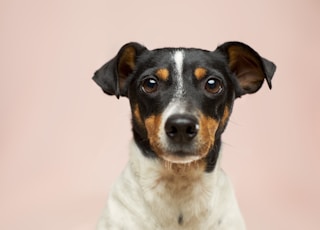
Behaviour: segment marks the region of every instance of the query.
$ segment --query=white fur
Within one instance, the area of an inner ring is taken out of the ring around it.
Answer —
[[[190,173],[179,175],[175,174],[167,168],[157,159],[151,159],[144,156],[133,141],[130,150],[130,159],[125,169],[120,177],[114,185],[109,195],[108,203],[105,211],[98,225],[97,230],[173,230],[181,229],[188,230],[244,230],[245,228],[230,182],[220,167],[218,162],[214,171],[209,174],[200,170],[194,170]],[[178,222],[179,216],[183,218],[181,226]]]
[[[184,93],[183,80],[183,68],[184,56],[184,52],[181,50],[177,50],[179,51],[175,51],[173,55],[173,59],[175,64],[175,78],[177,81],[177,87],[176,92],[173,98],[180,98],[182,97]]]

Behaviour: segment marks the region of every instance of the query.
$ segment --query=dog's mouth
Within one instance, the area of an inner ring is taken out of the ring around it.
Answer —
[[[202,159],[203,158],[199,155],[195,155],[181,151],[179,151],[177,152],[165,154],[162,154],[161,157],[164,160],[168,162],[179,164],[186,164],[191,163],[198,160]]]
[[[200,160],[206,157],[213,145],[213,142],[211,142],[204,140],[199,136],[193,140],[188,143],[180,144],[173,142],[167,138],[165,144],[157,143],[156,145],[152,145],[152,147],[158,156],[164,160],[168,162],[179,164],[186,164]]]

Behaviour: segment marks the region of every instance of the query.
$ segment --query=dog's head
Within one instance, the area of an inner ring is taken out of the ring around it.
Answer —
[[[150,50],[137,43],[129,43],[123,46],[115,57],[99,69],[92,78],[108,95],[124,96],[129,98],[132,112],[132,120],[134,137],[136,142],[146,156],[151,157],[157,157],[167,162],[179,164],[200,161],[205,162],[207,171],[213,170],[221,143],[221,135],[225,128],[232,110],[234,99],[246,94],[254,93],[259,90],[265,78],[271,90],[271,80],[276,68],[273,63],[263,58],[255,51],[245,44],[238,42],[229,42],[219,46],[214,52],[198,49],[176,48],[167,48]]]

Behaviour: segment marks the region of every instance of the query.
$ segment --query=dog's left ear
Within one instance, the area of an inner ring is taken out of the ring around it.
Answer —
[[[229,68],[236,78],[239,84],[240,88],[236,94],[237,97],[247,94],[254,93],[259,90],[263,83],[265,78],[270,89],[272,88],[271,81],[273,76],[276,69],[275,64],[268,60],[260,56],[257,52],[247,45],[243,43],[239,42],[227,42],[218,47],[217,50],[226,55],[228,62]]]
[[[139,43],[130,42],[123,46],[115,57],[105,64],[99,69],[95,73],[93,79],[102,89],[106,94],[111,95],[116,95],[117,99],[120,96],[127,96],[128,92],[127,87],[127,82],[128,78],[135,68],[137,59],[139,55],[147,49]]]

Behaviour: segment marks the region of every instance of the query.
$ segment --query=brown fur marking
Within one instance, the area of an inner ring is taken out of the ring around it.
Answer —
[[[169,77],[169,70],[165,68],[160,68],[162,69],[158,69],[156,72],[156,76],[160,79],[164,81],[167,81]]]
[[[161,155],[162,151],[159,141],[160,141],[159,134],[160,124],[162,119],[161,115],[152,115],[145,120],[145,126],[147,130],[148,136],[149,141],[152,148],[156,153],[156,154]]]
[[[197,80],[200,80],[206,76],[207,72],[207,70],[205,68],[199,67],[194,70],[194,74]]]
[[[137,103],[134,107],[134,112],[133,114],[135,119],[141,127],[142,125],[143,127],[143,122],[141,117],[140,110],[138,105]]]
[[[133,70],[135,66],[135,62],[136,52],[134,48],[132,47],[127,47],[123,52],[119,61],[118,67],[119,77],[119,84],[120,88],[123,88],[127,77]]]
[[[254,57],[248,53],[241,47],[240,47],[233,46],[228,49],[229,55],[229,66],[231,70],[235,73],[239,81],[241,87],[246,89],[252,87],[249,85],[253,84],[258,83],[264,80],[264,74],[261,69],[259,64]]]
[[[220,122],[220,125],[225,126],[227,122],[230,115],[230,111],[228,107],[226,105],[224,111],[223,116]]]
[[[205,116],[201,114],[200,119],[200,123],[199,138],[198,143],[199,141],[199,155],[200,153],[202,157],[205,157],[211,147],[214,145],[216,129],[217,131],[219,124],[219,122],[208,116]]]

